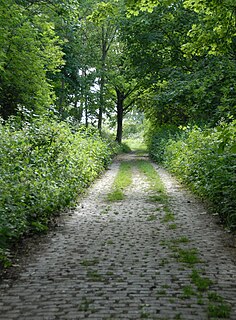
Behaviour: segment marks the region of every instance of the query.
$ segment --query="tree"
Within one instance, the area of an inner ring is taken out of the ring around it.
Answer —
[[[131,109],[135,104],[135,102],[138,96],[137,91],[137,86],[136,84],[133,80],[132,82],[123,84],[124,85],[118,86],[120,85],[115,85],[116,99],[116,110],[117,122],[116,141],[119,143],[123,142],[122,141],[123,123],[124,114],[125,116]]]
[[[74,121],[80,122],[83,115],[85,116],[87,125],[89,115],[94,113],[93,108],[89,108],[89,101],[94,100],[94,95],[91,89],[94,85],[98,76],[95,66],[98,59],[98,49],[99,43],[97,39],[96,31],[92,22],[87,19],[91,12],[95,1],[90,1],[81,1],[75,5],[75,13],[71,15],[68,13],[66,17],[63,14],[64,21],[58,21],[56,29],[61,38],[65,40],[63,45],[64,59],[65,63],[61,70],[61,72],[52,77],[57,98],[56,101],[56,106],[62,118],[70,118]]]
[[[139,16],[133,16],[124,24],[123,33],[126,44],[126,50],[130,58],[136,76],[139,82],[141,81],[144,89],[142,95],[142,99],[139,99],[139,104],[149,118],[155,118],[159,123],[172,122],[185,122],[188,118],[188,109],[187,100],[182,89],[178,95],[177,91],[185,82],[195,67],[195,62],[186,57],[181,47],[185,40],[187,31],[190,27],[196,16],[184,8],[181,1],[179,1],[172,6],[163,5],[159,4],[156,8],[153,7],[151,12],[139,12]]]
[[[235,102],[236,96],[236,88],[235,84],[236,76],[236,8],[235,1],[231,0],[225,0],[221,1],[213,0],[207,2],[207,4],[197,0],[193,1],[185,0],[184,4],[187,9],[191,10],[197,14],[197,19],[188,32],[189,39],[182,47],[186,54],[190,57],[194,55],[198,57],[205,57],[210,63],[210,65],[214,64],[215,68],[209,76],[209,81],[215,81],[215,96],[219,96],[217,108],[218,120],[221,117],[236,116],[236,110]]]
[[[103,115],[106,111],[106,92],[108,68],[108,57],[112,44],[116,41],[117,31],[117,23],[118,3],[115,1],[104,1],[90,0],[88,1],[81,1],[77,6],[79,12],[77,20],[70,22],[61,32],[66,41],[63,47],[65,63],[61,73],[54,77],[54,82],[56,82],[57,106],[64,117],[73,116],[77,113],[77,120],[80,120],[83,112],[87,123],[90,114],[93,118],[97,112],[97,125],[100,132],[102,128]]]
[[[137,77],[142,80],[145,88],[142,95],[141,106],[145,110],[146,116],[154,122],[161,124],[165,123],[184,124],[190,122],[210,122],[214,124],[222,117],[235,114],[235,63],[232,58],[232,46],[220,46],[215,54],[208,49],[206,39],[203,35],[205,29],[200,30],[203,25],[204,16],[186,5],[186,1],[175,1],[154,2],[145,1],[146,5],[152,2],[152,10],[147,11],[144,7],[138,10],[138,15],[134,15],[126,22],[124,30],[124,36],[126,40],[127,50]],[[193,36],[191,31],[199,28],[199,32]],[[200,3],[202,7],[204,2],[196,1],[190,3]],[[208,6],[204,5],[205,11]],[[216,17],[212,20],[217,21]]]
[[[216,0],[212,0],[205,2],[198,0],[184,0],[184,6],[197,14],[198,20],[193,24],[188,33],[189,37],[189,42],[184,45],[186,52],[190,52],[199,55],[207,54],[214,55],[228,54],[231,59],[236,59],[236,5],[234,0],[224,0],[220,1]]]
[[[98,31],[98,38],[100,41],[100,58],[98,61],[97,68],[99,75],[99,84],[100,88],[99,101],[98,126],[99,131],[101,132],[102,126],[102,121],[104,110],[105,100],[104,100],[106,80],[107,68],[107,60],[109,51],[112,45],[113,41],[115,41],[118,29],[119,5],[116,1],[110,1],[106,2],[97,2],[96,6],[93,11],[90,17],[90,20],[93,21]]]
[[[0,81],[0,112],[2,117],[6,119],[11,115],[16,114],[20,108],[26,108],[38,112],[42,112],[52,104],[54,99],[53,87],[47,77],[48,72],[54,73],[59,71],[59,67],[63,64],[61,47],[61,42],[55,31],[53,22],[50,20],[48,15],[42,15],[33,9],[33,6],[24,7],[13,0],[8,1],[2,0],[0,11],[1,20],[0,23],[0,39],[1,43],[0,56],[0,66],[1,70]]]

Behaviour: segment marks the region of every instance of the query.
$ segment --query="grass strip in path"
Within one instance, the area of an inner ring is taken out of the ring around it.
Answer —
[[[150,188],[153,193],[155,194],[150,195],[149,198],[150,201],[161,203],[163,205],[163,209],[165,213],[164,221],[162,222],[168,222],[172,221],[172,223],[175,219],[174,216],[171,212],[169,206],[168,197],[166,193],[165,187],[159,175],[151,163],[151,162],[144,160],[138,160],[136,163],[138,168],[147,178],[150,184]]]
[[[107,196],[108,201],[118,201],[123,200],[125,196],[124,193],[124,189],[131,185],[132,181],[132,166],[130,162],[128,161],[123,161],[125,162],[121,162],[118,173],[113,183],[112,190]]]

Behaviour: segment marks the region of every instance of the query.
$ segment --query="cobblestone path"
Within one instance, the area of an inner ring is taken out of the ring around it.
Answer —
[[[174,222],[163,222],[164,211],[157,202],[150,201],[150,192],[148,182],[134,165],[133,172],[133,184],[125,191],[126,197],[123,201],[111,203],[106,201],[106,195],[110,190],[119,166],[121,159],[114,162],[109,169],[90,189],[87,195],[81,201],[72,216],[65,217],[63,226],[53,233],[48,242],[43,244],[16,281],[11,283],[3,282],[0,286],[0,319],[44,320],[49,319],[160,319],[212,319],[225,318],[236,319],[236,281],[235,248],[230,248],[228,234],[214,222],[214,218],[207,215],[203,206],[182,188],[162,169],[156,167],[165,184],[170,199],[171,209],[175,216]],[[196,252],[199,259],[186,264],[186,254],[196,258]],[[209,281],[207,289],[197,285]],[[231,307],[231,314],[227,317],[228,307]],[[148,219],[155,215],[158,219]]]

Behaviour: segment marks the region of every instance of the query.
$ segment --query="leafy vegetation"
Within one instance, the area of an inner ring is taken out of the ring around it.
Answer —
[[[4,125],[0,125],[0,187],[1,191],[0,198],[0,226],[1,240],[0,244],[2,259],[5,263],[3,250],[10,243],[24,234],[34,231],[46,231],[51,215],[66,206],[72,205],[76,201],[78,194],[82,192],[110,162],[112,155],[116,151],[109,146],[109,142],[102,139],[95,130],[73,129],[65,122],[50,121],[41,118],[32,122],[23,124],[21,128],[14,127],[14,123],[10,122]]]
[[[198,127],[177,129],[166,127],[159,128],[154,136],[152,136],[149,146],[151,155],[155,160],[162,163],[185,182],[200,196],[210,201],[216,211],[227,226],[233,229],[236,227],[236,201],[235,197],[236,191],[235,169],[236,161],[235,139],[236,129],[236,123],[233,121],[228,124],[222,123],[218,126],[214,128],[202,128]]]
[[[193,270],[191,276],[191,278],[193,282],[196,286],[199,291],[207,291],[209,288],[213,283],[211,279],[202,276],[199,271],[195,270]]]

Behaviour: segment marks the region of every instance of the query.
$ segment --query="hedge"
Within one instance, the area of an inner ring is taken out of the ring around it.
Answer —
[[[6,256],[8,246],[23,235],[28,233],[46,230],[51,217],[56,212],[74,203],[79,195],[97,176],[108,165],[115,150],[114,144],[100,137],[96,130],[72,130],[68,123],[42,119],[24,125],[19,129],[15,128],[13,123],[0,124],[0,261],[6,265],[10,262]]]
[[[232,229],[236,229],[236,121],[233,121],[229,124],[223,123],[214,128],[200,128],[196,126],[192,128],[173,129],[169,130],[168,127],[159,128],[152,137],[149,144],[149,148],[152,158],[161,163],[177,176],[190,186],[194,192],[211,203],[214,209],[220,216],[225,225]]]

